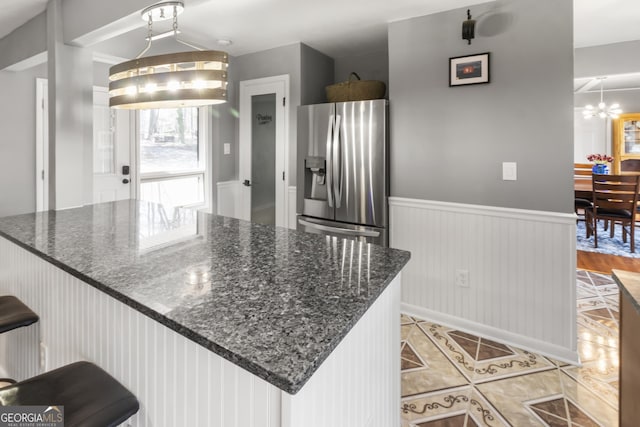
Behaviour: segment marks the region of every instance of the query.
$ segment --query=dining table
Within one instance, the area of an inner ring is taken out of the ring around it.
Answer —
[[[579,178],[574,178],[574,186],[575,198],[580,198],[590,200],[592,199],[592,181],[589,176],[589,179]]]

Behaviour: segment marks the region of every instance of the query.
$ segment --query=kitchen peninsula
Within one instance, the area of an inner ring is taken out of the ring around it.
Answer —
[[[0,293],[16,295],[40,315],[41,323],[3,339],[5,372],[19,379],[38,374],[37,360],[28,355],[42,353],[43,368],[48,370],[79,360],[90,360],[104,368],[132,391],[141,402],[141,411],[131,419],[132,426],[177,426],[386,426],[398,423],[400,402],[399,331],[400,271],[410,257],[408,252],[252,223],[184,209],[166,209],[160,205],[130,200],[0,219]]]

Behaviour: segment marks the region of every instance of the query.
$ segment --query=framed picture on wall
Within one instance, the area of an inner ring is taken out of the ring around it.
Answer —
[[[449,86],[456,86],[490,83],[490,71],[489,64],[490,52],[477,54],[465,56],[455,57],[449,59],[449,66],[450,70],[449,77]]]

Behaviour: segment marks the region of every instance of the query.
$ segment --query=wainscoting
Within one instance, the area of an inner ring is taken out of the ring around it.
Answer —
[[[238,218],[241,211],[241,205],[242,201],[240,197],[241,185],[240,181],[226,181],[217,183],[217,214],[220,215],[234,218]]]
[[[297,194],[296,196],[297,187],[293,186],[288,187],[287,210],[287,221],[288,227],[295,230],[297,226],[296,221],[297,220],[296,215],[296,201]]]
[[[107,371],[133,392],[141,403],[140,411],[123,425],[130,426],[291,427],[355,426],[360,427],[385,427],[398,423],[400,407],[400,364],[398,346],[400,339],[400,276],[396,277],[320,367],[306,385],[295,395],[290,395],[208,350],[0,236],[0,294],[15,294],[40,316],[40,321],[28,327],[0,335],[0,370],[18,381],[81,359],[91,361]],[[39,367],[39,342],[47,347],[45,364]]]
[[[217,214],[228,217],[239,218],[242,207],[241,190],[241,181],[226,181],[217,183]],[[287,205],[285,221],[289,228],[296,229],[296,186],[290,186],[287,190],[287,194],[286,201]]]
[[[102,292],[0,237],[0,293],[16,295],[40,316],[40,321],[29,327],[26,336],[0,336],[1,348],[11,349],[0,360],[10,377],[20,380],[38,374],[38,346],[30,335],[38,331],[39,339],[47,346],[48,360],[42,371],[52,369],[80,360],[88,360],[102,367],[133,392],[141,403],[140,411],[127,423],[133,426],[281,426],[281,391],[275,387]],[[22,361],[25,354],[29,355],[28,360]]]
[[[391,197],[390,202],[390,246],[411,251],[413,257],[403,272],[402,307],[403,312],[569,362],[577,363],[576,338],[575,277],[576,273],[575,228],[575,215],[568,214],[471,205]],[[456,270],[468,270],[468,288],[456,284]]]

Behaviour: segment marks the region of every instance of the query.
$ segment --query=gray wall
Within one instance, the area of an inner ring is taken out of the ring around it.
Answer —
[[[289,185],[296,185],[296,142],[297,120],[297,105],[324,102],[324,87],[333,81],[333,60],[320,52],[300,43],[235,57],[229,67],[229,89],[237,94],[233,106],[237,110],[239,101],[238,94],[240,81],[286,74],[290,76],[290,90],[288,103],[290,107],[289,126]],[[233,175],[237,176],[238,164],[238,120],[235,116],[235,127],[236,133],[232,150],[235,155],[234,159],[235,171]]]
[[[354,71],[364,80],[379,80],[384,82],[387,86],[387,96],[388,98],[389,76],[389,55],[387,45],[380,47],[380,50],[346,57],[335,58],[335,81],[339,82],[348,80],[351,72]]]
[[[0,56],[0,70],[19,62],[30,58],[47,50],[47,21],[46,12],[43,12],[16,29],[8,35],[0,39],[0,52],[3,52]]]
[[[326,96],[325,87],[334,83],[334,60],[320,52],[302,43],[301,48],[301,105],[308,105],[326,102]]]
[[[287,74],[290,78],[289,104],[291,108],[289,120],[290,143],[296,136],[296,106],[300,105],[301,93],[300,89],[301,75],[300,60],[301,62],[300,43],[285,46],[236,57],[232,68],[230,67],[229,75],[233,82],[233,90],[239,94],[239,82],[241,81]],[[290,185],[295,185],[295,150],[295,144],[290,144],[289,181]],[[236,155],[236,171],[238,163],[237,153],[238,149],[238,120],[235,122],[236,136],[233,150]],[[235,107],[238,108],[239,99],[237,97]],[[243,176],[238,178],[242,180]]]
[[[391,23],[389,29],[390,100],[391,128],[391,194],[395,196],[494,206],[573,213],[573,79],[572,2],[515,0],[508,3],[490,3],[474,7],[474,16],[478,17],[477,37],[469,47],[460,37],[460,25],[467,9],[462,9]],[[491,51],[491,84],[448,88],[448,65],[450,57],[474,54]],[[502,181],[502,165],[505,161],[518,163],[518,181]]]
[[[0,71],[0,85],[3,89],[3,98],[12,100],[9,102],[0,103],[0,128],[2,132],[0,139],[0,217],[4,216],[31,212],[35,211],[36,206],[35,155],[36,119],[35,101],[36,97],[36,77],[46,77],[46,65],[42,65],[36,68],[21,72]]]
[[[35,155],[36,133],[36,78],[47,78],[47,63],[20,72],[0,71],[0,85],[3,89],[3,95],[13,102],[0,105],[0,128],[3,134],[0,138],[0,217],[10,215],[32,212],[36,209]],[[94,64],[94,85],[105,86],[104,82],[100,76],[106,64]]]
[[[109,69],[111,65],[103,63],[97,62],[93,62],[93,85],[103,87],[108,87],[109,83]]]
[[[50,0],[47,7],[48,96],[49,102],[48,110],[49,182],[49,208],[58,210],[92,203],[93,199],[93,140],[92,135],[93,107],[93,68],[92,55],[89,50],[63,44],[63,27],[60,17],[62,13],[62,0]]]

